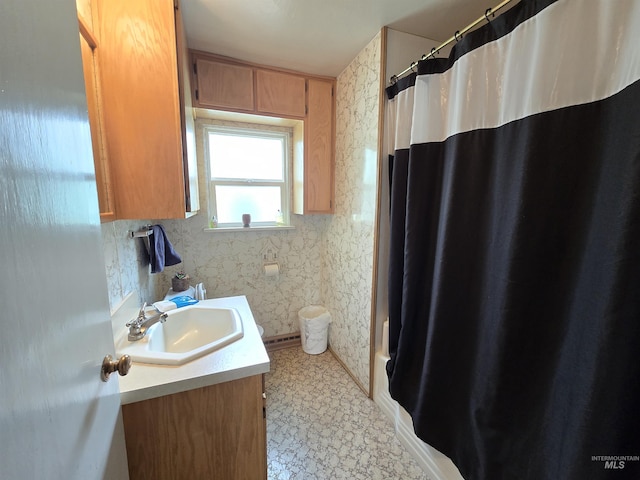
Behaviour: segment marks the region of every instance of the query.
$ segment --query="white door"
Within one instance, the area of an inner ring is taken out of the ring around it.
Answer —
[[[114,353],[108,303],[96,190],[74,1],[0,0],[0,477],[4,480],[75,479],[128,479],[117,375],[104,384],[99,377],[103,356]]]

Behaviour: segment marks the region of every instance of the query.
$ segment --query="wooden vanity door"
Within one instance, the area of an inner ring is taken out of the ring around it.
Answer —
[[[234,480],[266,479],[266,434],[263,413],[263,389],[262,374],[241,379],[135,403],[122,405],[130,479],[169,480],[203,478]]]

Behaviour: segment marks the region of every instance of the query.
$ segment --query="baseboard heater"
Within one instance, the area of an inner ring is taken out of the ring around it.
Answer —
[[[263,340],[263,342],[267,351],[273,351],[302,345],[301,344],[301,338],[300,333],[292,333],[278,336],[268,337]]]

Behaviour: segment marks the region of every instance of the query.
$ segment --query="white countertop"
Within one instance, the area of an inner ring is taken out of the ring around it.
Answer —
[[[201,301],[200,304],[221,307],[235,308],[242,318],[244,334],[242,338],[218,350],[180,366],[154,365],[134,362],[128,374],[123,377],[118,377],[121,395],[121,404],[127,404],[247,377],[268,372],[270,368],[270,361],[259,333],[252,313],[245,296],[236,296]],[[112,315],[112,324],[116,344],[122,335],[127,335],[125,324],[136,316],[140,307],[134,294],[129,294],[122,304]]]

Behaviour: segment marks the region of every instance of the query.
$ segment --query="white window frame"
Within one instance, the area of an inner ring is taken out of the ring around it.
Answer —
[[[281,226],[290,227],[291,167],[292,130],[279,128],[275,130],[269,125],[256,124],[249,126],[234,126],[211,124],[205,124],[203,128],[204,159],[206,166],[207,184],[209,196],[208,208],[210,220],[213,216],[218,217],[215,189],[215,185],[248,186],[279,186],[281,190],[280,200],[283,223],[279,225],[276,221],[262,222],[251,221],[251,227],[276,227]],[[211,171],[209,140],[209,133],[230,134],[258,138],[277,138],[283,140],[283,181],[278,181],[250,178],[212,178]],[[218,223],[216,228],[235,228],[242,227],[242,222],[239,218],[237,222],[223,223]]]

